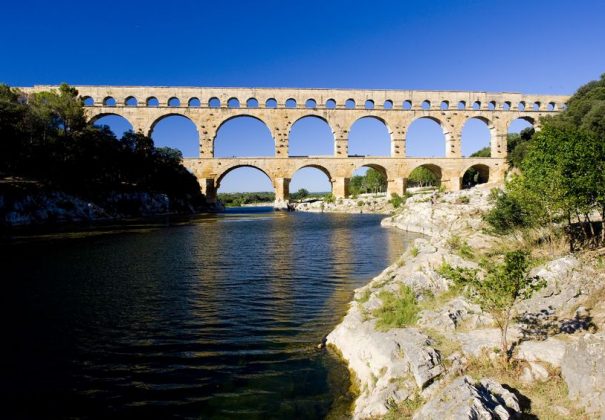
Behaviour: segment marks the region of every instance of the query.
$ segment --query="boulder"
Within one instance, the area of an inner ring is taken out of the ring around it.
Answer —
[[[517,352],[514,357],[516,360],[524,360],[530,362],[544,362],[556,367],[560,367],[566,348],[566,343],[556,338],[552,337],[542,341],[523,341],[517,348]]]
[[[431,419],[438,420],[450,419],[454,420],[467,419],[507,419],[520,417],[520,406],[516,396],[491,379],[484,379],[476,383],[472,378],[465,376],[456,379],[435,395],[413,416],[413,420],[427,420]]]
[[[561,374],[567,385],[570,399],[579,401],[589,413],[597,413],[605,417],[605,333],[587,334],[576,341],[567,346],[566,350],[561,363]]]

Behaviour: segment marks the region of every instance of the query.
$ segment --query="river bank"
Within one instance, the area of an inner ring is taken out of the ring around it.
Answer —
[[[477,267],[481,257],[511,247],[523,238],[495,237],[483,232],[482,213],[490,207],[487,188],[475,188],[461,192],[441,194],[434,204],[427,194],[412,196],[395,215],[383,220],[382,225],[428,235],[415,241],[398,260],[365,286],[355,291],[355,298],[343,320],[327,337],[327,345],[335,347],[349,365],[358,395],[352,415],[357,419],[386,417],[443,418],[511,418],[525,413],[544,418],[600,418],[605,409],[605,337],[601,331],[605,326],[605,263],[602,255],[588,252],[569,255],[566,246],[546,249],[536,248],[531,252],[540,263],[532,271],[546,281],[546,287],[529,300],[517,305],[519,315],[511,329],[510,340],[515,348],[511,367],[498,365],[499,331],[490,315],[454,291],[449,282],[438,272],[444,261],[455,267]],[[396,295],[404,285],[412,289],[420,309],[416,319],[405,328],[380,328],[377,315],[385,300]]]
[[[194,203],[185,198],[176,200],[165,194],[146,191],[112,191],[104,193],[97,193],[87,197],[55,189],[34,181],[19,180],[0,183],[0,228],[9,228],[30,226],[84,223],[101,223],[115,221],[171,215],[195,214],[204,211],[217,210],[203,203]]]

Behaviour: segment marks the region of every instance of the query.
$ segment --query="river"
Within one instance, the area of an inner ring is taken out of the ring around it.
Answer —
[[[166,227],[155,224],[108,227],[87,232],[57,232],[6,240],[0,245],[0,262],[3,292],[2,371],[2,412],[9,417],[41,417],[320,418],[343,415],[351,404],[348,371],[332,352],[316,349],[321,340],[342,319],[354,289],[363,285],[396,259],[413,236],[397,230],[379,227],[382,216],[275,212],[260,208],[248,208],[223,214],[203,216]]]

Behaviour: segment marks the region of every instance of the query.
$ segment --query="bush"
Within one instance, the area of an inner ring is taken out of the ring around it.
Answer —
[[[465,195],[466,196],[461,196],[457,198],[456,203],[457,204],[468,204],[470,202],[470,198],[469,197]]]
[[[378,296],[381,300],[383,305],[372,312],[377,319],[376,327],[381,330],[387,330],[391,328],[398,328],[415,324],[417,320],[417,316],[419,309],[414,292],[407,286],[403,284],[397,293],[384,291],[380,292]]]
[[[333,194],[329,193],[331,194],[326,194],[323,199],[324,202],[327,203],[333,203],[335,202],[335,198]]]
[[[516,228],[525,227],[530,225],[528,218],[522,206],[512,195],[497,189],[493,189],[490,195],[490,199],[494,204],[492,208],[483,217],[485,222],[489,224],[495,233],[500,234],[506,234]]]
[[[393,193],[391,194],[391,198],[389,201],[393,206],[394,208],[398,208],[403,204],[405,203],[406,199],[407,198],[399,196],[397,193]]]
[[[359,207],[362,207],[364,205],[364,201],[363,200],[359,200],[357,203],[358,208]]]

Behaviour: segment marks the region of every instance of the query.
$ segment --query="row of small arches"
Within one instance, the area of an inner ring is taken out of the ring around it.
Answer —
[[[499,104],[495,101],[489,101],[486,105],[479,101],[469,103],[460,100],[454,107],[458,110],[487,110],[492,111],[500,109],[506,111],[512,110],[525,111],[529,110],[536,111],[555,111],[559,109],[566,109],[566,104],[557,105],[554,101],[544,104],[538,101],[531,103],[521,101],[515,104],[509,101],[505,101]],[[249,98],[243,105],[236,97],[227,100],[226,107],[235,109],[243,107],[250,108],[260,108],[259,101],[255,98]],[[451,103],[446,100],[442,101],[436,109],[428,99],[419,104],[419,109],[426,110],[432,110],[439,109],[444,111],[451,109]],[[135,107],[140,106],[139,101],[133,95],[124,99],[124,105],[128,107]],[[144,106],[151,107],[160,107],[160,102],[156,97],[152,96],[145,99]],[[220,108],[222,104],[220,99],[212,96],[205,105],[211,108]],[[180,99],[176,97],[170,97],[167,102],[167,107],[180,107],[184,106]],[[193,97],[186,102],[186,106],[192,108],[202,107],[202,103],[199,98]],[[115,98],[109,95],[102,100],[102,105],[108,107],[118,106]],[[264,108],[274,109],[278,107],[277,99],[271,98],[265,101]],[[318,109],[318,102],[312,98],[305,101],[304,108],[311,109]],[[284,102],[285,108],[298,108],[297,101],[293,98],[289,98]],[[348,99],[343,104],[345,109],[356,109],[357,105],[354,99]],[[374,100],[369,99],[364,102],[364,109],[377,109],[377,105]],[[337,102],[333,99],[328,99],[323,106],[328,109],[337,109]],[[405,100],[401,105],[402,110],[413,110],[413,104],[411,100]],[[82,97],[85,106],[95,106],[95,100],[89,96]],[[394,104],[392,100],[386,100],[382,105],[382,109],[389,110],[394,109]]]

